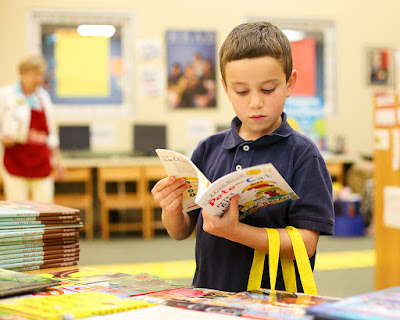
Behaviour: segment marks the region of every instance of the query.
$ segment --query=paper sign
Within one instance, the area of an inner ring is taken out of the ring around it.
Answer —
[[[54,52],[56,63],[55,77],[57,82],[56,93],[58,97],[104,97],[108,96],[110,91],[109,78],[109,55],[110,47],[109,38],[103,37],[90,37],[80,36],[76,30],[66,29],[60,29],[56,31],[57,40],[55,44]]]
[[[373,144],[375,150],[389,150],[390,148],[390,137],[389,130],[387,129],[375,129],[374,132]]]
[[[188,119],[186,123],[186,133],[188,138],[198,139],[202,139],[212,134],[213,132],[213,125],[211,121],[209,119],[205,118],[191,118],[193,119]]]
[[[384,95],[380,95],[376,97],[376,103],[377,107],[391,107],[395,105],[395,96],[392,94],[386,94]]]
[[[90,143],[94,145],[99,144],[114,144],[115,142],[115,129],[114,125],[110,124],[92,124],[90,127]]]
[[[383,127],[394,127],[396,124],[396,109],[394,108],[379,108],[375,110],[375,122],[376,126]]]
[[[165,74],[164,70],[160,67],[153,65],[151,66],[144,66],[140,67],[140,89],[142,97],[157,97],[161,96],[165,94]]]
[[[137,45],[138,50],[140,55],[143,60],[157,59],[162,57],[162,40],[159,38],[147,38],[149,39],[144,39],[138,40]]]
[[[383,190],[384,201],[383,204],[383,222],[386,227],[395,228],[400,229],[400,187],[392,186],[385,186]]]

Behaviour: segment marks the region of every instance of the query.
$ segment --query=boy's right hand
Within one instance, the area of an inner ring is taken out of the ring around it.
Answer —
[[[175,177],[171,176],[160,180],[156,184],[152,189],[151,192],[155,200],[160,206],[162,209],[171,214],[175,214],[182,213],[182,205],[183,193],[189,186],[185,179],[181,178],[176,180]]]

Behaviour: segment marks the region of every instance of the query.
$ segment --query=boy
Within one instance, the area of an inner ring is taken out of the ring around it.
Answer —
[[[315,253],[319,234],[332,234],[334,221],[331,178],[321,155],[314,143],[304,136],[294,131],[288,124],[286,115],[283,111],[286,98],[289,97],[297,79],[297,71],[292,69],[291,44],[281,30],[267,22],[241,24],[233,29],[224,42],[220,51],[220,66],[223,86],[236,114],[232,122],[230,130],[218,133],[200,142],[192,156],[192,160],[211,182],[232,171],[259,164],[271,162],[301,199],[267,206],[253,213],[240,222],[238,218],[238,195],[232,198],[229,210],[221,217],[214,216],[203,210],[194,211],[184,214],[181,206],[182,192],[188,187],[184,179],[176,180],[172,176],[159,181],[152,190],[153,196],[163,209],[162,219],[169,234],[174,238],[179,240],[187,238],[192,232],[197,223],[196,246],[196,270],[193,282],[194,286],[237,292],[246,290],[255,248],[268,254],[268,235],[264,228],[276,228],[279,232],[281,244],[280,257],[295,259],[289,236],[284,228],[289,225],[297,228],[303,239],[313,268],[315,260]],[[270,288],[268,259],[265,260],[262,288]],[[285,290],[280,266],[275,289]],[[297,273],[298,292],[303,290]]]

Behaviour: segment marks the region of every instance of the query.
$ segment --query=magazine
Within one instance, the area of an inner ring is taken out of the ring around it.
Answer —
[[[2,269],[0,269],[0,297],[4,297],[12,295],[17,294],[35,291],[52,286],[59,285],[60,281],[44,277],[37,275],[32,275],[14,271]]]
[[[307,308],[307,314],[314,316],[317,319],[368,319],[374,320],[385,319],[400,319],[400,286],[362,294],[346,298],[339,301],[320,305],[318,305]]]
[[[214,215],[222,215],[229,207],[231,198],[235,195],[239,193],[239,206],[240,214],[239,219],[242,220],[248,215],[261,208],[273,204],[289,200],[295,200],[299,198],[271,163],[263,164],[242,169],[228,174],[211,183],[190,159],[179,153],[174,151],[162,149],[155,149],[168,175],[173,176],[177,179],[181,178],[185,178],[190,186],[183,194],[183,198],[182,203],[184,212],[188,212],[200,208],[200,207]]]
[[[28,317],[32,319],[69,319],[89,317],[93,315],[105,314],[117,312],[152,306],[154,304],[130,298],[120,298],[108,293],[94,292],[79,292],[62,295],[37,297],[23,297],[16,299],[4,299],[0,301],[0,311],[5,311],[14,314]]]

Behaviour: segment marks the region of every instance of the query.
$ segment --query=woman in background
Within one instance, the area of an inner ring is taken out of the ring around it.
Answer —
[[[52,204],[54,195],[54,181],[52,172],[55,168],[57,178],[62,178],[65,170],[61,162],[58,137],[56,133],[53,118],[53,108],[48,92],[42,88],[47,66],[45,59],[40,55],[30,54],[19,62],[19,83],[1,88],[0,93],[0,116],[1,134],[0,139],[4,146],[2,176],[3,174],[5,196],[7,200],[33,200]]]

